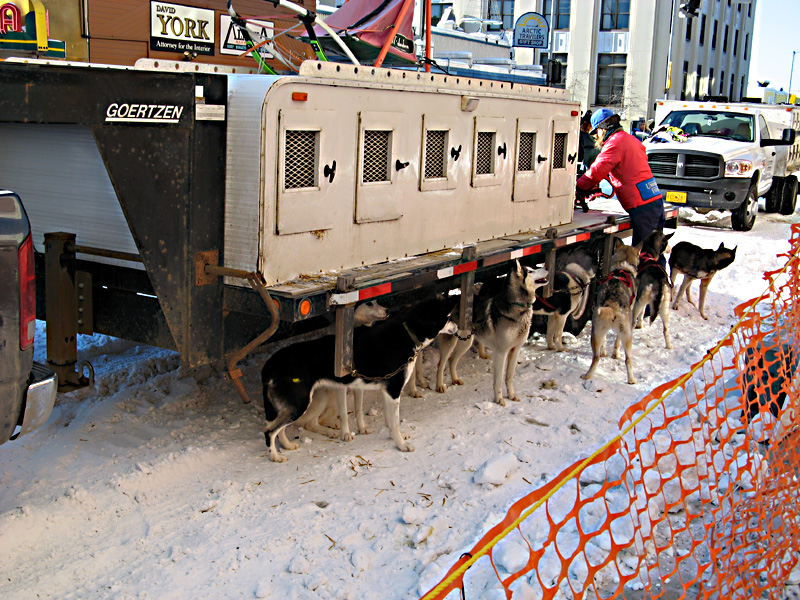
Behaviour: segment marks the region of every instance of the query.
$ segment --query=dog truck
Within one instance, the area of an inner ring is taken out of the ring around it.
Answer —
[[[470,316],[473,282],[505,268],[514,258],[554,266],[556,249],[630,232],[626,214],[573,212],[579,109],[564,90],[420,72],[309,61],[293,77],[235,73],[231,69],[191,63],[140,60],[134,68],[7,60],[0,63],[0,181],[22,198],[33,226],[38,318],[47,320],[47,357],[63,392],[90,383],[91,364],[77,365],[76,335],[97,332],[177,351],[188,367],[226,360],[230,377],[244,401],[250,401],[237,362],[269,341],[268,348],[335,332],[337,373],[348,373],[352,362],[352,324],[355,305],[372,298],[391,308],[431,292],[461,288],[462,329]]]
[[[743,231],[752,230],[758,210],[758,197],[765,197],[765,211],[790,215],[795,211],[800,167],[800,140],[795,133],[800,130],[800,106],[751,103],[729,103],[724,98],[711,101],[658,101],[656,110],[654,134],[645,142],[650,167],[667,201],[677,206],[686,205],[702,210],[722,209],[731,211],[732,229]]]

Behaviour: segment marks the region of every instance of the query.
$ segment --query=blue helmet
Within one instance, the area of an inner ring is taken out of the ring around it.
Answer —
[[[601,108],[593,113],[591,116],[591,128],[590,134],[594,134],[601,123],[615,114],[611,109],[607,108]]]

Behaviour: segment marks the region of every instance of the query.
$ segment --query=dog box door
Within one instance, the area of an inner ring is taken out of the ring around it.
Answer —
[[[423,127],[420,175],[420,191],[453,189],[457,186],[456,175],[459,166],[469,161],[469,137],[467,121],[453,116],[424,114],[423,119]]]
[[[514,161],[514,176],[513,201],[518,202],[533,201],[544,197],[545,193],[546,179],[542,174],[547,173],[547,154],[546,150],[547,130],[546,121],[542,119],[530,119],[525,118],[517,120],[517,126]]]
[[[548,191],[548,197],[558,197],[566,195],[574,188],[575,170],[574,166],[578,151],[574,149],[570,155],[571,141],[571,132],[575,126],[574,120],[565,118],[553,118],[552,123],[550,145],[551,150],[550,161],[550,175]]]
[[[416,179],[416,166],[412,160],[413,152],[408,131],[408,117],[401,113],[379,112],[365,112],[359,113],[359,145],[356,196],[355,221],[359,223],[394,220],[402,217],[402,200],[409,197],[415,191]]]
[[[280,110],[279,115],[279,140],[277,189],[277,233],[281,235],[330,229],[334,221],[335,204],[333,200],[337,189],[342,189],[347,157],[344,153],[337,157],[335,151],[335,140],[341,139],[337,124],[342,120],[334,111],[326,110],[303,111],[295,110]]]
[[[505,120],[497,117],[474,117],[472,153],[473,159],[472,164],[472,187],[498,185],[503,182],[510,156],[509,141],[504,128]]]

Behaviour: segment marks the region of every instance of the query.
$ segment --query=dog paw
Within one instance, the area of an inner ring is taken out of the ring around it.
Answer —
[[[415,449],[413,445],[406,443],[405,442],[402,446],[398,446],[398,449],[403,452],[413,452]]]
[[[341,439],[346,442],[350,442],[354,440],[355,438],[354,434],[350,433],[346,433],[348,434],[342,434]]]
[[[278,463],[287,462],[288,458],[280,454],[274,454],[272,455],[271,456],[271,460]]]
[[[417,385],[425,389],[431,389],[431,384],[425,379],[422,380],[417,382]]]
[[[293,442],[289,442],[289,443],[283,446],[284,450],[291,451],[296,450],[301,446],[297,443]]]
[[[464,381],[460,379],[454,377],[452,381],[453,385],[464,385]]]
[[[592,376],[587,373],[588,374],[581,375],[580,378],[584,380],[590,380],[591,377]]]
[[[479,353],[479,357],[482,359],[487,360],[491,358],[491,355],[487,353],[483,352],[485,353]]]
[[[447,389],[447,387],[443,385],[439,386],[437,386],[437,392],[440,393],[445,393]]]
[[[368,428],[364,427],[366,428],[360,428],[358,432],[358,433],[363,435],[367,435],[372,433],[372,430]]]
[[[500,397],[495,400],[498,405],[505,407],[507,404],[504,398]]]
[[[409,397],[416,398],[421,398],[423,397],[421,393],[415,390],[413,393],[409,392],[408,395]]]
[[[628,379],[627,383],[631,385],[635,385],[637,382],[638,381],[634,378],[632,377]]]
[[[516,402],[521,402],[521,398],[520,398],[515,394],[514,396],[509,398],[511,401]]]

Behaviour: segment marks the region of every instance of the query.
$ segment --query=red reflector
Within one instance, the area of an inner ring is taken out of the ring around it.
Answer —
[[[20,350],[28,350],[34,344],[36,303],[35,276],[32,237],[29,235],[20,246],[18,251],[20,307]]]
[[[299,101],[304,102],[308,100],[308,94],[303,92],[293,92],[292,95],[292,100],[295,101]]]
[[[579,115],[579,111],[573,111],[575,110],[571,111],[571,116],[577,116]]]

